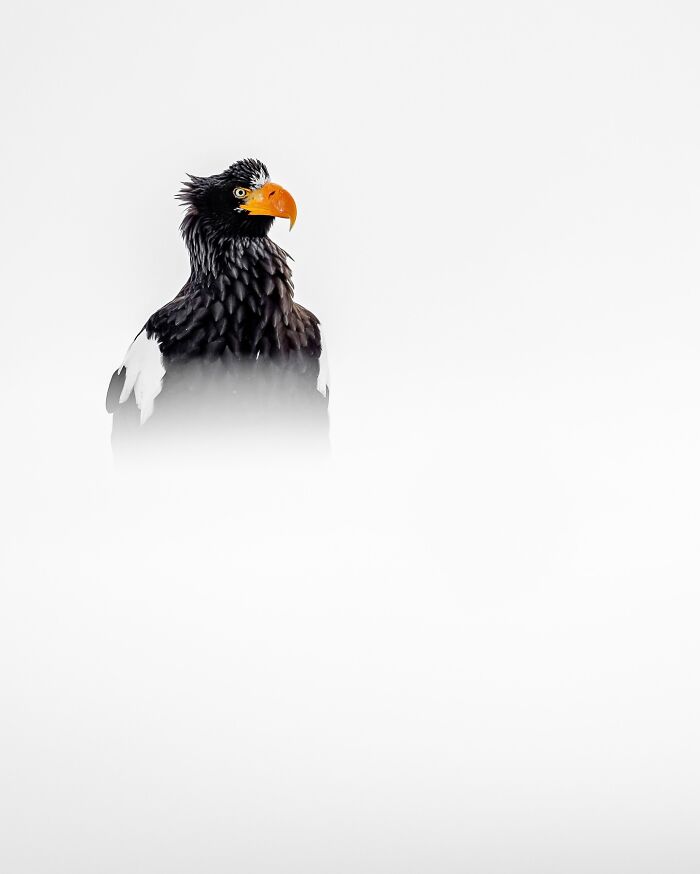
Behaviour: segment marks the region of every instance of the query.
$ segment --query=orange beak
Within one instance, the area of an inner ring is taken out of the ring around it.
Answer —
[[[297,213],[296,204],[291,194],[279,185],[272,182],[268,182],[260,188],[253,190],[246,200],[242,203],[240,208],[247,211],[251,214],[285,218],[290,219],[290,231],[295,222]]]

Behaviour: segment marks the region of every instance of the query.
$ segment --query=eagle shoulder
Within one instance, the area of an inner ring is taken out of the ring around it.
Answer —
[[[160,345],[156,334],[148,331],[145,326],[127,350],[121,366],[113,375],[107,394],[107,408],[109,412],[115,412],[119,404],[125,403],[133,393],[136,404],[140,412],[140,424],[142,425],[149,419],[153,412],[155,400],[162,390],[162,382],[165,371]]]

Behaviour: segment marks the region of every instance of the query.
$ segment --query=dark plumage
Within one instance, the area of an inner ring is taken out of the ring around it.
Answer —
[[[247,159],[212,177],[190,177],[178,196],[187,207],[180,229],[190,254],[191,274],[180,293],[150,317],[112,378],[107,397],[107,410],[113,414],[113,442],[116,447],[198,432],[215,433],[233,438],[251,429],[261,436],[283,438],[301,433],[326,434],[328,393],[320,367],[322,342],[318,318],[293,300],[293,286],[287,253],[267,236],[275,216],[295,219],[297,209],[290,194],[270,181],[266,167],[258,160]]]

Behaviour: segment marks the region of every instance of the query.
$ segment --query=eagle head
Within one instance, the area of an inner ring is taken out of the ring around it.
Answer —
[[[222,236],[229,238],[237,236],[256,237],[264,236],[268,233],[275,218],[288,218],[292,227],[295,221],[297,212],[293,197],[281,186],[270,181],[268,170],[260,160],[247,158],[237,161],[221,173],[206,177],[201,177],[188,174],[189,181],[185,183],[176,197],[186,204],[187,211],[181,227],[186,238],[195,226],[200,233],[217,237]]]

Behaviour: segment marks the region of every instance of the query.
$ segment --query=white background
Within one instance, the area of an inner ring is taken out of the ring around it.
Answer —
[[[203,872],[526,874],[700,871],[698,706],[700,348],[698,295],[700,14],[692,2],[356,3],[127,2],[16,3],[2,21],[2,347],[4,548],[1,615],[0,868],[9,874]],[[331,353],[333,461],[284,471],[232,457],[230,469],[203,474],[183,463],[130,478],[113,471],[103,398],[110,375],[147,316],[176,293],[188,275],[174,194],[187,171],[206,176],[245,156],[259,156],[297,200],[300,217],[292,235],[279,223],[272,235],[294,255],[297,298],[321,317]]]

